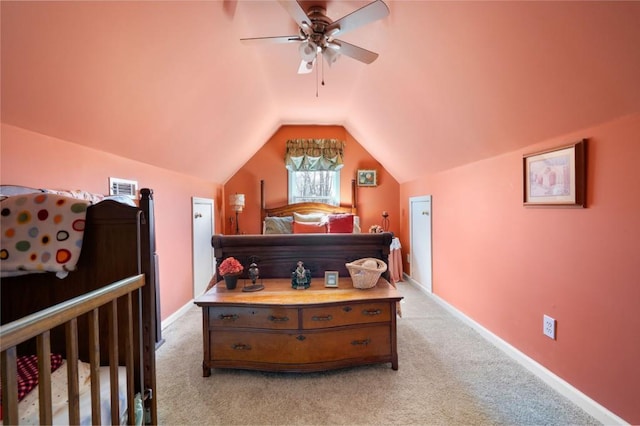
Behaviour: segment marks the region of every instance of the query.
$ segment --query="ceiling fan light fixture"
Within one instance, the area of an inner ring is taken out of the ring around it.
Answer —
[[[333,64],[337,60],[340,55],[339,51],[338,50],[330,49],[325,49],[323,53],[323,56],[329,65]]]
[[[299,47],[299,51],[302,59],[303,60],[308,63],[313,62],[313,61],[317,55],[318,51],[318,46],[314,42],[310,41],[306,41],[301,43]]]

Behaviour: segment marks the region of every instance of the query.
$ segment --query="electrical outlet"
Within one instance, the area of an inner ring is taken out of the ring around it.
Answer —
[[[556,326],[556,320],[553,318],[547,315],[543,315],[543,333],[550,338],[555,340]]]

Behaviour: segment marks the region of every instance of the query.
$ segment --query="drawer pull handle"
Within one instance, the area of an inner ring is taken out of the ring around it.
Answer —
[[[307,338],[303,335],[300,335],[295,338],[300,341],[303,341]]]
[[[234,321],[238,319],[240,317],[236,314],[221,314],[217,317],[221,320],[229,320]]]
[[[344,312],[348,312],[352,311],[352,307],[348,306],[344,307],[343,310]]]
[[[354,346],[365,346],[369,344],[371,342],[370,339],[365,339],[363,340],[355,340],[350,343]]]
[[[237,350],[251,350],[251,346],[247,344],[234,344],[233,346],[232,344],[232,349]]]
[[[370,310],[366,310],[366,309],[362,311],[363,316],[364,315],[371,315],[369,316],[379,315],[383,312],[382,311],[381,309]]]
[[[331,315],[328,315],[324,316],[313,316],[312,319],[314,321],[330,321],[332,320],[332,316]]]
[[[289,321],[289,318],[285,316],[283,317],[281,317],[269,316],[269,321],[276,322],[285,322]]]

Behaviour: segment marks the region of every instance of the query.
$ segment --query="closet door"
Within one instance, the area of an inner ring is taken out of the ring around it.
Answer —
[[[193,293],[194,299],[204,293],[215,272],[215,262],[211,238],[214,232],[214,200],[202,198],[193,197],[192,202],[192,230],[193,234],[192,239],[193,249]]]
[[[426,290],[432,293],[432,250],[431,227],[431,196],[410,197],[411,233],[410,275],[412,279]]]

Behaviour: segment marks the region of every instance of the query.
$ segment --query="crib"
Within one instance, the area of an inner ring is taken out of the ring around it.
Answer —
[[[87,206],[80,254],[76,264],[63,274],[52,272],[33,273],[21,269],[15,277],[2,263],[0,344],[1,348],[2,417],[4,424],[102,424],[157,424],[155,350],[161,343],[157,271],[158,259],[155,249],[153,191],[142,188],[139,199],[132,206],[111,199],[92,203]],[[37,363],[37,386],[19,403],[18,388],[21,359]],[[20,412],[32,412],[33,408],[24,408],[28,399],[37,412],[35,420],[26,418]],[[66,375],[57,370],[52,373],[53,360],[60,356]],[[64,381],[64,391],[58,391],[58,380]],[[63,408],[57,399],[63,394]]]

